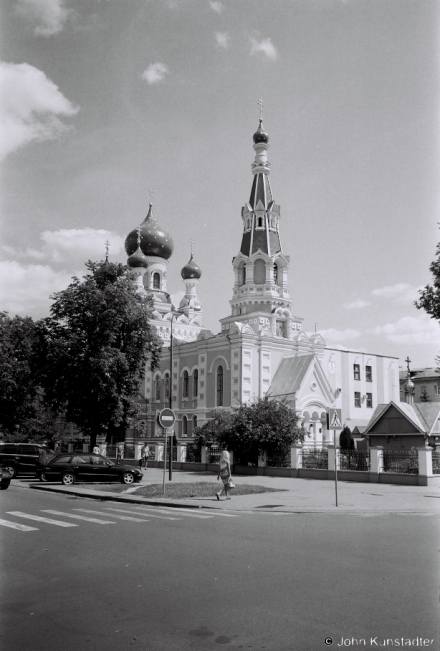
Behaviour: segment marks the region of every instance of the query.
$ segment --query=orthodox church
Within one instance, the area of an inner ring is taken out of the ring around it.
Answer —
[[[220,320],[221,330],[216,335],[203,327],[203,309],[196,292],[202,273],[192,254],[180,273],[186,292],[178,308],[172,305],[167,289],[167,266],[174,249],[172,237],[155,220],[151,203],[145,221],[127,236],[125,246],[135,285],[153,299],[153,323],[164,344],[159,368],[152,372],[147,368],[142,397],[144,405],[145,437],[160,442],[165,433],[158,421],[160,410],[171,405],[176,414],[175,433],[180,443],[190,442],[195,427],[205,424],[212,409],[222,408],[229,411],[243,403],[265,396],[285,400],[298,414],[309,434],[306,444],[319,446],[331,443],[333,434],[326,429],[326,410],[330,407],[341,408],[343,421],[351,430],[367,426],[377,405],[399,400],[399,370],[397,358],[329,347],[319,333],[308,337],[302,329],[303,318],[293,315],[288,283],[289,259],[281,244],[281,211],[273,196],[270,180],[270,163],[268,159],[269,138],[261,120],[253,138],[254,160],[251,165],[252,179],[250,197],[241,210],[243,232],[239,249],[232,262],[234,275],[230,314]]]

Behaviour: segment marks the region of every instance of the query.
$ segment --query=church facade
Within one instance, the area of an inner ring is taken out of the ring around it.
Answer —
[[[144,436],[160,443],[165,433],[157,420],[162,409],[171,405],[176,414],[175,434],[180,442],[190,441],[195,427],[205,424],[212,409],[222,408],[229,411],[242,404],[266,396],[284,400],[298,413],[309,435],[304,443],[315,446],[324,446],[331,442],[333,434],[326,429],[326,410],[330,407],[341,408],[343,423],[351,428],[366,426],[378,404],[399,400],[399,370],[397,358],[328,347],[320,334],[309,336],[302,330],[303,319],[293,314],[288,284],[289,256],[282,250],[280,229],[281,211],[272,194],[268,156],[269,138],[261,121],[253,137],[254,159],[251,168],[253,178],[249,200],[241,209],[243,232],[239,250],[233,259],[234,283],[230,302],[231,313],[220,320],[221,328],[217,335],[203,327],[203,309],[196,292],[202,273],[193,256],[181,271],[186,293],[178,308],[173,306],[167,290],[167,266],[174,247],[171,236],[154,219],[151,205],[145,221],[128,235],[125,245],[135,285],[152,297],[154,306],[152,322],[164,344],[159,368],[152,373],[148,367],[142,391]]]

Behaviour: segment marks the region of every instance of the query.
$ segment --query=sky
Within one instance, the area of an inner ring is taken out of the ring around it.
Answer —
[[[302,318],[305,333],[320,332],[329,346],[398,357],[402,366],[408,354],[412,367],[433,366],[440,349],[439,324],[413,305],[420,288],[433,281],[428,267],[434,259],[439,235],[439,89],[440,0],[68,0],[4,0],[1,18],[0,110],[1,204],[0,247],[0,310],[39,318],[49,315],[50,295],[67,287],[72,276],[85,274],[84,261],[104,259],[106,239],[110,242],[109,260],[125,263],[124,239],[146,216],[151,199],[155,218],[172,236],[175,245],[168,269],[168,290],[177,304],[185,290],[179,273],[190,257],[190,239],[194,240],[194,258],[203,272],[198,288],[206,328],[219,332],[219,319],[229,315],[233,283],[232,258],[239,252],[242,231],[241,210],[251,191],[252,136],[259,124],[258,99],[263,98],[264,126],[269,135],[272,191],[281,209],[280,231],[283,253],[290,256],[289,285],[293,314]]]

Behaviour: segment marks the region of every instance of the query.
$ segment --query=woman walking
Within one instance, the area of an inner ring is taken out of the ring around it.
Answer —
[[[225,492],[226,500],[232,499],[228,495],[228,490],[235,487],[231,477],[230,456],[228,451],[223,450],[219,461],[219,468],[217,480],[221,479],[223,483],[223,487],[216,495],[218,501],[222,493]]]

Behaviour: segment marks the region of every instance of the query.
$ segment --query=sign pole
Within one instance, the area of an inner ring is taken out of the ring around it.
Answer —
[[[167,445],[167,429],[165,429],[165,434],[164,453],[164,458],[163,477],[163,496],[165,496],[165,483],[166,469],[166,465]]]
[[[172,464],[173,444],[174,435],[173,437],[173,431],[171,430],[169,438],[170,442],[169,447],[169,455],[170,453],[169,460],[169,481],[172,481]]]
[[[337,479],[337,443],[336,434],[337,430],[342,430],[342,413],[341,409],[337,408],[329,408],[327,412],[327,426],[328,430],[333,429],[334,433],[334,454],[335,462],[334,460],[335,483],[335,491],[336,507],[338,507]]]
[[[337,454],[336,449],[337,451],[336,444],[336,428],[334,431],[334,457],[335,477],[335,491],[336,507],[338,507],[338,502],[337,483]]]

